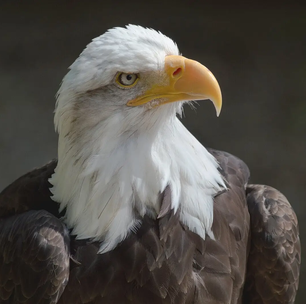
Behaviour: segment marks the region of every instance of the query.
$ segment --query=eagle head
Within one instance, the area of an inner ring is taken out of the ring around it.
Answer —
[[[170,116],[180,113],[183,102],[194,100],[212,99],[218,115],[221,109],[222,101],[221,92],[217,81],[211,72],[205,67],[199,63],[179,55],[178,47],[172,40],[161,33],[154,30],[133,25],[129,25],[125,28],[113,28],[93,40],[85,49],[74,63],[70,66],[70,70],[63,80],[61,87],[58,93],[55,122],[59,132],[69,132],[76,126],[70,126],[70,122],[77,122],[79,126],[84,127],[91,121],[90,127],[97,123],[117,114],[118,120],[128,122],[137,128],[141,125],[159,122]],[[167,103],[167,107],[160,107]]]

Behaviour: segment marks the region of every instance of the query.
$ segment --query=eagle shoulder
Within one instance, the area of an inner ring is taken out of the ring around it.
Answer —
[[[250,171],[247,165],[239,158],[227,152],[215,150],[211,148],[207,148],[208,152],[212,154],[215,157],[219,164],[221,173],[224,177],[228,184],[232,184],[230,185],[239,187],[244,186],[248,183],[250,176]]]
[[[25,174],[6,187],[0,194],[0,218],[22,213],[31,210],[39,210],[43,209],[58,217],[58,204],[51,199],[51,193],[49,189],[51,185],[48,180],[54,172],[54,170],[57,164],[57,160],[54,159],[43,166],[35,169]]]
[[[37,211],[33,209],[24,213],[11,216],[0,220],[0,303],[28,304],[39,303],[44,304],[56,303],[64,290],[69,278],[69,267],[70,247],[69,232],[63,223],[51,214],[43,210]]]
[[[301,256],[301,249],[297,217],[286,197],[277,190],[271,187],[263,185],[248,185],[247,190],[247,199],[251,222],[251,245],[248,263],[248,268],[244,293],[244,298],[247,304],[259,303],[268,304],[276,303],[285,304],[294,303],[296,294],[298,287]]]

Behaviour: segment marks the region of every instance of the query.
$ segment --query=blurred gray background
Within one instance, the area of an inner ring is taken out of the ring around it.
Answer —
[[[154,28],[161,31],[176,41],[182,53],[187,57],[200,61],[212,70],[219,82],[223,93],[224,106],[220,117],[216,118],[211,102],[200,102],[196,111],[186,108],[184,123],[199,139],[206,146],[228,151],[242,158],[250,167],[253,182],[268,184],[282,191],[292,204],[299,218],[304,260],[306,260],[306,200],[306,18],[306,6],[294,1],[279,1],[277,6],[265,2],[265,6],[249,4],[240,5],[234,1],[222,1],[217,4],[207,1],[112,1],[39,1],[8,2],[1,0],[0,8],[0,190],[27,171],[46,162],[57,155],[57,138],[53,128],[54,96],[68,67],[91,40],[111,27],[132,23]],[[300,289],[296,303],[306,304],[306,263],[304,263],[300,283]]]

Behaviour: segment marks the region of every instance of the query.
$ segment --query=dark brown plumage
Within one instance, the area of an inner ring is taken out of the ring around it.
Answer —
[[[230,190],[219,194],[215,199],[213,231],[215,236],[215,241],[207,237],[205,241],[182,225],[177,216],[170,210],[171,194],[169,187],[161,194],[163,198],[159,218],[155,220],[145,216],[139,229],[130,235],[112,251],[104,254],[97,254],[100,245],[89,240],[76,241],[59,219],[65,214],[59,214],[57,205],[50,197],[48,180],[56,166],[56,160],[21,177],[3,191],[0,196],[0,303],[60,303],[64,304],[93,303],[131,303],[162,304],[205,303],[211,304],[230,303],[266,304],[275,303],[294,303],[298,283],[300,259],[300,246],[297,220],[293,210],[283,195],[273,188],[257,185],[249,185],[245,188],[249,178],[249,170],[242,161],[228,153],[210,150],[220,163],[222,173],[227,181]]]
[[[244,295],[245,302],[250,304],[261,303],[262,300],[264,304],[294,303],[296,292],[298,288],[299,278],[299,271],[301,256],[301,249],[298,234],[298,225],[297,218],[287,199],[279,192],[272,188],[267,186],[255,185],[248,185],[247,192],[247,200],[251,218],[251,250],[249,255],[248,270]]]

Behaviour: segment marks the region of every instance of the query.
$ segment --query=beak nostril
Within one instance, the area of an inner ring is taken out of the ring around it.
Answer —
[[[181,68],[177,68],[173,73],[173,75],[172,73],[173,77],[175,77],[179,75],[181,73],[182,69]]]

